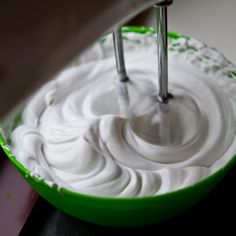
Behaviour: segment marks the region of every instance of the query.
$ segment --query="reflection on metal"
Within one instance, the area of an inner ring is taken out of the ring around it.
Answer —
[[[157,46],[158,68],[158,77],[159,87],[158,98],[159,102],[163,103],[167,103],[171,95],[168,92],[168,51],[167,30],[167,25],[168,27],[167,18],[167,7],[173,2],[171,1],[165,1],[155,5],[156,10],[157,22]]]
[[[115,56],[117,73],[118,75],[119,81],[124,82],[128,81],[129,80],[127,74],[125,64],[124,56],[123,41],[122,36],[121,27],[117,26],[113,28],[113,40]]]

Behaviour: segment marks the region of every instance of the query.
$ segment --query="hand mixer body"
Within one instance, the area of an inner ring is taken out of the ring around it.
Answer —
[[[102,0],[91,3],[83,0],[78,1],[74,0],[65,1],[60,1],[39,2],[29,1],[14,1],[14,3],[5,1],[1,6],[0,13],[0,30],[1,34],[0,43],[0,50],[1,54],[0,61],[0,92],[1,96],[0,107],[0,118],[6,116],[9,111],[41,85],[48,80],[106,31],[119,22],[123,22],[155,3],[163,1],[151,0],[124,0],[116,1]]]

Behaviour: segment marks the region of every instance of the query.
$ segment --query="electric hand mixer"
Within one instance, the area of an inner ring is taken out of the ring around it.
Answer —
[[[135,226],[153,223],[170,217],[190,207],[198,201],[213,188],[226,171],[232,164],[230,162],[226,169],[220,169],[219,171],[195,185],[184,189],[163,195],[138,198],[120,198],[98,197],[90,196],[72,192],[66,189],[62,189],[59,191],[55,188],[49,186],[42,180],[30,175],[28,171],[13,157],[4,140],[1,140],[1,144],[13,163],[20,171],[30,184],[44,197],[55,206],[72,215],[87,221],[105,225],[120,226]],[[90,34],[95,38],[106,29],[116,24],[113,30],[113,38],[117,72],[119,80],[123,85],[124,91],[120,91],[125,98],[129,97],[125,84],[132,80],[129,76],[126,71],[123,48],[121,25],[135,15],[150,6],[155,4],[157,15],[157,45],[158,71],[159,91],[152,96],[159,106],[161,111],[166,112],[168,108],[167,104],[170,99],[175,99],[173,95],[168,92],[168,61],[167,38],[167,7],[173,2],[170,0],[165,1],[128,1],[121,1],[114,17],[113,16],[115,8],[115,3],[110,5],[108,0],[103,2],[104,6],[107,6],[107,15],[97,16],[98,22],[103,23],[102,27],[98,29],[94,32],[88,31],[80,25],[83,30],[80,38],[72,37],[72,33],[69,28],[69,33],[63,36],[66,43],[54,48],[50,52],[52,53],[45,63],[40,64],[44,58],[39,55],[35,55],[33,64],[25,65],[24,69],[31,65],[33,65],[25,81],[32,76],[32,73],[36,72],[35,78],[39,78],[35,85],[39,85],[43,80],[56,71],[91,42],[90,38],[87,42],[87,36]],[[19,99],[23,98],[33,88],[31,84],[25,83],[23,85],[24,90],[19,89],[19,95],[12,98],[6,106],[2,106],[1,116],[5,115]],[[66,17],[72,30],[77,29],[78,25],[74,25],[74,21],[73,17],[68,20],[67,15],[72,11],[72,7],[65,9]],[[15,78],[9,77],[11,79],[3,81],[6,86]],[[90,16],[86,16],[82,21],[86,21]],[[97,24],[93,20],[90,25]],[[47,45],[42,45],[44,51]],[[113,20],[108,22],[106,17]],[[78,46],[74,45],[78,40]],[[44,73],[38,73],[40,69]],[[0,88],[4,91],[4,86]],[[56,27],[58,23],[54,22]],[[3,76],[8,74],[2,73]]]

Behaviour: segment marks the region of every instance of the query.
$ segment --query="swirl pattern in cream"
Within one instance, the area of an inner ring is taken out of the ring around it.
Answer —
[[[156,195],[176,190],[193,184],[220,168],[236,153],[235,132],[236,81],[227,77],[225,70],[231,68],[232,64],[221,64],[222,55],[195,40],[185,39],[173,40],[169,42],[170,48],[177,42],[184,47],[188,44],[193,44],[196,49],[187,51],[170,50],[169,57],[169,71],[170,91],[174,96],[164,108],[153,99],[157,89],[156,52],[155,38],[149,33],[142,35],[134,33],[128,33],[130,40],[126,42],[125,46],[127,69],[131,81],[125,84],[116,81],[114,57],[112,51],[112,43],[111,36],[107,36],[105,41],[95,44],[84,56],[46,85],[32,98],[26,107],[23,116],[23,124],[13,132],[12,137],[14,146],[13,151],[16,157],[32,174],[44,179],[50,184],[54,184],[81,193],[100,196],[125,197]]]

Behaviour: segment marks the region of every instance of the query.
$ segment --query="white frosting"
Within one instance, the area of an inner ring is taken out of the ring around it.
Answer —
[[[116,81],[115,66],[111,36],[107,36],[102,42],[96,44],[72,66],[61,73],[57,78],[46,85],[33,97],[25,109],[23,116],[23,124],[14,131],[12,137],[14,146],[13,152],[16,157],[32,174],[44,179],[50,184],[56,184],[60,187],[64,187],[77,192],[101,196],[129,197],[138,196],[155,195],[176,190],[193,184],[225,165],[236,152],[235,124],[236,88],[235,79],[229,78],[227,74],[236,69],[216,51],[195,40],[182,38],[169,41],[169,83],[170,91],[174,96],[165,107],[161,107],[155,100],[153,95],[157,92],[156,49],[155,37],[151,33],[143,34],[127,33],[129,40],[125,42],[125,52],[127,69],[131,82],[123,83]]]

